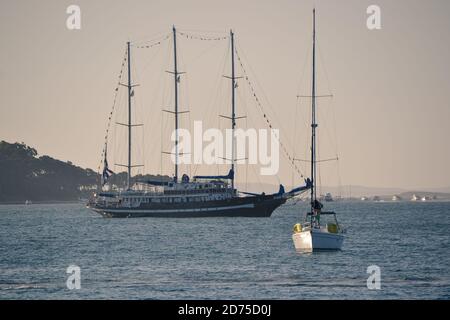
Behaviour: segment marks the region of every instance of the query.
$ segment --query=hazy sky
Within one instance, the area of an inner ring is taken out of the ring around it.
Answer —
[[[217,1],[213,0],[81,1],[10,1],[0,0],[0,139],[11,142],[22,141],[38,149],[39,153],[70,161],[83,167],[97,168],[103,143],[103,139],[126,41],[150,39],[169,33],[172,25],[199,34],[204,30],[227,32],[231,27],[236,33],[237,42],[250,66],[265,104],[285,132],[293,132],[295,115],[299,115],[297,126],[307,126],[308,103],[297,104],[296,94],[308,94],[310,73],[308,55],[311,49],[311,13],[314,3],[317,9],[318,37],[320,57],[318,93],[333,93],[333,100],[318,103],[324,106],[322,125],[331,113],[335,116],[335,129],[321,132],[335,141],[340,158],[339,171],[342,183],[384,187],[442,187],[450,185],[450,98],[450,2],[446,0],[420,1],[350,0],[346,1],[240,0]],[[213,48],[211,52],[218,53],[216,66],[213,58],[194,55],[183,62],[189,71],[190,121],[199,119],[205,103],[211,100],[211,94],[199,84],[210,69],[219,69],[228,45],[226,41]],[[153,62],[167,63],[170,69],[170,55],[164,61],[164,48],[151,59],[153,52],[141,53],[143,64],[135,63],[145,84],[155,80],[145,79],[145,71],[160,70]],[[151,101],[151,87],[146,92],[143,86],[135,91],[144,98],[142,112],[156,121],[161,118],[161,105]],[[66,9],[71,3],[81,6],[81,30],[71,31],[66,28]],[[366,8],[372,4],[380,5],[382,29],[371,31],[366,28]],[[307,134],[297,138],[289,137],[291,147],[295,139],[297,154],[307,151]],[[290,183],[290,167],[283,161],[280,180]],[[155,132],[146,134],[145,143],[160,142]],[[334,156],[335,150],[330,147],[321,151],[322,157]],[[181,43],[180,47],[195,52],[195,44]],[[245,114],[256,113],[249,101]],[[159,165],[149,166],[146,171],[156,171]],[[238,88],[244,95],[246,88],[242,82]],[[215,80],[205,78],[205,85]]]

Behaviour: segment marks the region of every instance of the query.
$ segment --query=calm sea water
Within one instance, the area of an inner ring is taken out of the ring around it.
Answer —
[[[105,299],[109,298],[126,299],[417,299],[450,299],[450,203],[442,202],[414,203],[407,202],[385,203],[335,202],[326,206],[339,212],[339,221],[348,228],[343,251],[308,254],[296,254],[291,239],[291,228],[306,208],[305,204],[278,209],[271,218],[250,219],[246,218],[169,219],[106,219],[92,213],[81,204],[0,206],[0,299]],[[81,290],[68,290],[66,269],[71,263],[81,267]],[[381,268],[381,290],[367,290],[367,268],[372,264]]]

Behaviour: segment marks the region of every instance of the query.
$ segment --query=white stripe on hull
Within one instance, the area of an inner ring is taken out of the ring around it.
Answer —
[[[234,206],[216,207],[202,208],[180,209],[139,209],[129,208],[119,209],[95,208],[93,209],[100,212],[113,213],[150,213],[148,214],[155,213],[181,213],[204,212],[210,212],[227,210],[231,210],[249,208],[253,208],[255,207],[253,203],[249,204],[239,205]]]

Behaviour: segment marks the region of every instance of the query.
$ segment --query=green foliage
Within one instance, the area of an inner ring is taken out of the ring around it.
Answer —
[[[99,181],[99,175],[90,169],[85,169],[75,166],[70,163],[60,161],[47,156],[38,157],[37,150],[22,143],[10,143],[3,141],[0,144],[0,202],[22,202],[26,200],[39,201],[69,201],[89,196],[90,188],[94,187]]]
[[[73,201],[83,198],[88,198],[98,187],[100,180],[99,174],[90,169],[85,169],[75,166],[69,161],[65,162],[57,160],[45,155],[39,157],[36,149],[30,147],[22,143],[9,143],[1,140],[0,145],[0,203],[22,203],[28,200],[35,202],[66,201]],[[120,172],[112,176],[107,183],[123,189],[126,185],[126,172]],[[133,178],[133,181],[143,181],[152,180],[167,181],[171,179],[166,176],[142,175],[138,175]]]

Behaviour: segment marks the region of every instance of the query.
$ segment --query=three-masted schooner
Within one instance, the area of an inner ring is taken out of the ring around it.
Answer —
[[[131,182],[133,165],[131,159],[132,128],[131,117],[133,86],[131,78],[130,55],[130,42],[127,43],[128,84],[124,86],[128,87],[128,124],[122,124],[128,127],[128,164],[124,165],[127,169],[127,189],[122,191],[104,191],[96,193],[87,206],[105,217],[256,217],[269,217],[275,209],[285,203],[288,199],[298,195],[310,188],[310,179],[305,179],[305,185],[286,192],[281,184],[278,193],[269,194],[241,193],[235,187],[235,141],[234,132],[236,124],[235,99],[235,90],[236,86],[235,65],[234,32],[230,30],[231,52],[231,112],[230,116],[232,133],[232,153],[231,166],[227,175],[217,176],[194,176],[192,180],[184,173],[180,180],[178,169],[178,114],[178,86],[180,74],[177,63],[177,30],[173,27],[174,68],[172,72],[174,79],[174,97],[175,107],[173,112],[175,120],[175,153],[174,176],[172,181],[145,181],[145,188],[136,188]],[[108,177],[111,173],[108,167],[105,151],[103,176]]]

